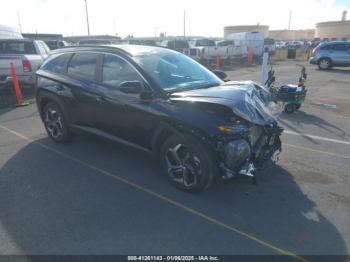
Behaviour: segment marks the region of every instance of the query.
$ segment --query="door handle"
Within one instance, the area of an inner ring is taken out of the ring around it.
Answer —
[[[58,91],[64,91],[65,90],[64,86],[60,85],[55,85],[55,89]]]

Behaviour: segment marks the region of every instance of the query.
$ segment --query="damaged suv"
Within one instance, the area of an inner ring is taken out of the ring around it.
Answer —
[[[257,170],[269,163],[276,162],[281,151],[280,136],[283,130],[279,127],[262,96],[258,87],[244,83],[240,84],[222,81],[217,75],[223,77],[223,72],[211,72],[193,60],[180,53],[165,48],[127,45],[117,46],[90,46],[67,48],[56,51],[46,61],[37,73],[36,99],[39,112],[49,136],[58,143],[68,142],[73,134],[79,131],[89,132],[136,148],[153,154],[160,163],[168,179],[178,188],[187,192],[197,192],[209,187],[217,176],[226,179],[237,176],[245,175],[254,177]]]

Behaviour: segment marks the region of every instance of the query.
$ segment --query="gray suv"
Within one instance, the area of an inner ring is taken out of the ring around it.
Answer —
[[[312,51],[312,56],[310,59],[310,63],[313,64],[318,65],[321,70],[331,69],[334,66],[350,66],[350,42],[344,41],[333,41],[331,42],[327,42],[321,43],[316,47]]]

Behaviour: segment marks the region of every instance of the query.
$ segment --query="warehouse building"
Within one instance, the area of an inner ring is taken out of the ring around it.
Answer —
[[[265,25],[261,25],[257,24],[259,25],[242,25],[228,26],[224,27],[224,35],[225,39],[228,35],[235,33],[248,32],[259,32],[263,33],[266,38],[268,35],[269,30],[269,26]]]

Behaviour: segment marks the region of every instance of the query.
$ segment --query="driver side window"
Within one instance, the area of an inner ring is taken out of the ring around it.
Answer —
[[[104,55],[103,61],[102,74],[102,83],[109,86],[117,88],[122,84],[126,82],[133,81],[142,81],[142,78],[140,76],[131,65],[122,59],[116,56],[110,55]]]

